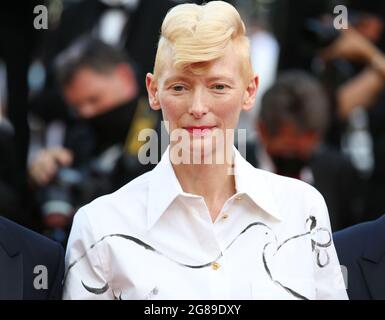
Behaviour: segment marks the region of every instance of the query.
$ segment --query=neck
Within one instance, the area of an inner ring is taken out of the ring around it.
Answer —
[[[212,221],[216,221],[215,220],[227,199],[236,193],[234,174],[231,174],[232,170],[232,164],[226,162],[222,164],[172,164],[177,178],[184,192],[193,194],[203,196],[206,204],[209,210]]]

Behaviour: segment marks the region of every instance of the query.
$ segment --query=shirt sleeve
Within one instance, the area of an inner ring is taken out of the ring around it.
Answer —
[[[114,299],[113,292],[109,286],[107,277],[102,265],[100,255],[100,245],[101,239],[96,239],[95,234],[92,229],[90,221],[85,210],[82,207],[75,215],[67,246],[65,262],[65,269],[64,284],[63,299],[70,300],[70,299],[81,300]]]
[[[332,233],[328,211],[324,198],[317,190],[313,189],[310,217],[312,246],[314,259],[314,264],[316,288],[316,300],[344,300],[348,299],[344,282],[344,278],[342,273],[341,268],[333,241]]]

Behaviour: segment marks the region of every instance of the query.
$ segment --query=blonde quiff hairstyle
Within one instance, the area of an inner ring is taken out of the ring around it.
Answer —
[[[203,5],[189,4],[183,4],[173,7],[167,14],[162,24],[161,33],[154,65],[154,79],[158,78],[164,66],[165,56],[172,55],[175,68],[184,70],[188,69],[195,73],[201,74],[208,66],[203,62],[209,62],[221,57],[226,47],[233,41],[235,50],[239,53],[241,64],[241,72],[247,84],[253,77],[252,65],[250,60],[249,41],[246,35],[246,31],[245,26],[237,10],[231,5],[222,1],[213,1]]]

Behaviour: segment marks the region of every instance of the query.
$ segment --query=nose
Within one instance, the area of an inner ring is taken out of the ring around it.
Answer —
[[[189,113],[196,118],[200,118],[206,114],[207,114],[208,110],[208,104],[207,97],[205,97],[205,94],[203,90],[199,89],[196,89],[194,93],[191,104],[189,109]]]

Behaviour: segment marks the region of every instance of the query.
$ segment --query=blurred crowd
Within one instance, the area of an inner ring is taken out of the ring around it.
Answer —
[[[187,2],[200,3],[204,1],[150,0],[65,0],[32,1],[15,4],[0,4],[0,210],[0,214],[65,244],[74,214],[79,207],[104,194],[112,192],[139,175],[153,168],[152,164],[144,165],[139,162],[138,154],[144,142],[139,141],[138,133],[148,127],[161,135],[161,114],[150,109],[145,89],[145,75],[152,70],[161,23],[167,11],[178,3]],[[254,166],[310,183],[322,193],[328,206],[333,231],[377,218],[385,211],[385,2],[337,1],[346,6],[348,14],[348,29],[336,29],[333,22],[337,15],[332,10],[338,3],[332,0],[290,1],[234,0],[229,2],[238,8],[247,24],[254,71],[261,77],[258,98],[252,114],[241,114],[239,128],[247,130],[246,158]],[[48,9],[48,29],[33,29],[34,7],[43,3]]]

